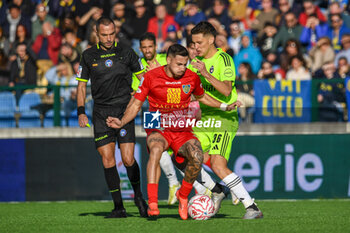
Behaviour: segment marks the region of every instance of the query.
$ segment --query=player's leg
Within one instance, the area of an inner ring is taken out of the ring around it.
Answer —
[[[134,199],[135,204],[138,208],[141,217],[148,217],[147,211],[148,207],[144,199],[141,191],[140,182],[140,171],[139,166],[137,162],[134,158],[134,143],[121,143],[120,146],[121,155],[123,163],[126,168],[128,177],[131,184],[133,188],[135,196]]]
[[[213,139],[214,135],[214,132],[206,130],[202,130],[200,129],[195,132],[196,136],[200,142],[202,147],[203,151],[205,151],[204,156],[204,161],[205,165],[208,160],[208,153],[212,148]],[[214,187],[210,184],[213,184],[208,180],[208,186],[210,185],[210,188],[213,187],[211,190],[212,194],[212,199],[214,203],[215,213],[214,211],[215,215],[219,210],[220,209],[222,200],[227,196],[229,192],[228,193],[227,188],[218,183],[216,183]],[[204,176],[204,177],[208,177],[209,176]]]
[[[143,198],[140,185],[140,171],[139,166],[137,162],[134,157],[135,137],[134,121],[131,121],[122,128],[116,131],[117,138],[119,143],[119,147],[121,152],[121,156],[123,163],[126,168],[128,177],[131,184],[133,188],[135,196],[134,199],[135,204],[138,208],[141,217],[148,217],[147,211],[148,207],[146,203]]]
[[[198,194],[200,194],[207,195],[211,197],[212,193],[222,193],[224,187],[218,183],[214,181],[208,173],[207,173],[202,166],[201,171],[193,185],[193,186]],[[184,176],[184,171],[186,167],[187,163],[187,160],[181,159],[183,158],[177,156],[173,156],[172,159],[174,165],[179,169],[180,173]]]
[[[163,152],[168,148],[168,143],[166,139],[158,132],[153,132],[147,136],[147,144],[149,151],[150,156],[147,165],[147,175],[148,185],[147,183],[148,201],[149,205],[148,214],[151,216],[155,216],[159,215],[158,202],[158,186],[159,180],[161,173],[159,162]]]
[[[168,152],[166,151],[165,150],[162,154],[160,161],[160,166],[163,171],[168,179],[169,189],[168,204],[171,205],[175,204],[177,200],[176,195],[175,195],[177,190],[180,188],[180,184],[177,178],[175,169],[170,156]]]
[[[215,132],[214,136],[211,150],[209,151],[211,168],[214,172],[239,199],[245,207],[247,211],[243,218],[247,219],[256,218],[262,218],[262,212],[258,208],[243,185],[240,178],[226,166],[229,159],[231,151],[232,143],[235,136],[235,132],[229,131],[222,132],[224,133]],[[205,154],[205,162],[207,162],[207,157]]]
[[[105,178],[107,185],[112,197],[114,204],[114,209],[108,217],[115,218],[126,217],[126,212],[122,200],[120,184],[120,178],[117,170],[115,158],[115,146],[116,138],[115,131],[110,129],[106,124],[106,118],[109,116],[117,116],[118,109],[102,108],[94,106],[93,114],[94,136],[95,145],[98,151],[101,156],[104,169]]]
[[[109,143],[98,147],[97,149],[102,158],[102,161],[104,168],[105,179],[113,200],[114,204],[114,209],[111,214],[106,217],[111,218],[115,218],[126,217],[126,212],[124,207],[123,204],[121,193],[120,184],[120,178],[116,167],[116,163],[114,155],[115,155],[115,145],[114,141]]]
[[[188,215],[187,210],[188,200],[188,196],[192,190],[193,184],[199,174],[200,173],[203,161],[203,154],[202,149],[200,143],[197,139],[192,138],[182,145],[178,151],[174,150],[174,152],[178,153],[184,156],[187,160],[187,165],[186,165],[184,178],[181,187],[177,193],[177,195],[179,202],[179,212],[180,216],[183,220],[187,219]]]

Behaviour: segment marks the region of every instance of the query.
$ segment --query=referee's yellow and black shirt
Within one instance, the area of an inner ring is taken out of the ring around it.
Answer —
[[[79,81],[86,82],[91,81],[91,86],[92,96],[95,104],[99,106],[115,106],[128,104],[131,97],[130,93],[132,92],[131,83],[132,85],[132,73],[138,74],[144,72],[139,63],[139,56],[129,47],[116,42],[112,48],[107,51],[102,49],[99,44],[96,45],[84,51],[82,55],[80,64],[76,79]]]

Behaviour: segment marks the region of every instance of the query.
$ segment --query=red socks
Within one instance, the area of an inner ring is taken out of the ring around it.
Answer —
[[[187,199],[192,189],[193,185],[194,184],[189,183],[184,180],[183,179],[181,187],[179,191],[179,196],[184,199]]]
[[[148,201],[148,203],[158,203],[158,184],[152,183],[148,183],[150,184],[147,184]]]

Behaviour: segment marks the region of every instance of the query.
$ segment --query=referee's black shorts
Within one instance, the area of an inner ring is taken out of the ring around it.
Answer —
[[[124,126],[120,129],[114,129],[107,126],[106,122],[107,116],[116,117],[121,119],[127,106],[113,107],[103,107],[94,105],[93,115],[94,135],[95,144],[96,148],[103,146],[112,142],[118,141],[118,147],[122,143],[135,143],[135,129],[134,120],[133,120]]]

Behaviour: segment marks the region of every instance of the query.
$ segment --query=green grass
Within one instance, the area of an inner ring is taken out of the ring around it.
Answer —
[[[132,202],[126,202],[125,205],[128,215],[127,219],[103,219],[108,214],[112,207],[112,202],[79,201],[69,202],[38,202],[16,203],[0,203],[0,232],[36,232],[107,232],[122,233],[141,232],[145,233],[152,232],[172,233],[179,232],[189,232],[193,233],[200,232],[235,232],[252,232],[257,233],[266,232],[270,233],[279,232],[296,232],[300,233],[309,232],[350,232],[350,201],[346,200],[292,201],[261,201],[257,203],[264,214],[264,219],[254,220],[241,220],[245,210],[242,205],[233,206],[228,199],[223,204],[219,213],[214,217],[206,221],[180,220],[177,210],[177,206],[168,207],[164,202],[160,202],[160,216],[156,219],[144,219],[139,217],[137,209]]]

